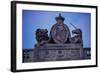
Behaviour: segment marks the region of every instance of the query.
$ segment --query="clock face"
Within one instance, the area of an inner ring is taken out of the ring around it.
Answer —
[[[65,26],[67,25],[61,24],[56,24],[52,27],[51,31],[51,35],[55,43],[62,44],[60,43],[65,43],[66,42],[69,35],[69,29]]]

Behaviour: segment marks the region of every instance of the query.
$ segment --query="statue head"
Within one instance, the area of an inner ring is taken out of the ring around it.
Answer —
[[[48,34],[48,30],[46,29],[40,29],[40,28],[36,30],[36,38],[37,42],[42,42],[40,41],[48,40],[49,39]]]
[[[74,30],[73,29],[72,34],[81,34],[82,33],[81,29],[78,28]]]

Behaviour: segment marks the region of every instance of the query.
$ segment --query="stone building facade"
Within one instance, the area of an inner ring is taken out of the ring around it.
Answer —
[[[82,55],[83,49],[82,51],[83,47],[82,49],[82,44],[46,44],[40,48],[39,47],[35,53],[36,61],[55,61],[68,60],[75,60],[82,59]]]
[[[25,58],[23,58],[23,62],[29,62],[27,61],[33,62],[37,62],[50,61],[56,61],[71,60],[79,60],[84,59],[83,54],[83,46],[82,33],[81,29],[77,28],[74,28],[76,29],[71,32],[76,36],[71,37],[70,29],[69,28],[64,22],[65,18],[61,16],[61,14],[59,14],[59,16],[54,19],[57,21],[52,27],[50,32],[50,36],[48,36],[48,30],[46,29],[42,29],[40,28],[36,30],[36,36],[37,44],[36,42],[35,47],[33,51],[34,52],[31,52],[28,60]],[[23,56],[25,57],[25,54],[23,53],[24,55]]]

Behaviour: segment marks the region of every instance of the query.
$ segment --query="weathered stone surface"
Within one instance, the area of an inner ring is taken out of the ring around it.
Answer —
[[[70,33],[69,28],[65,25],[67,24],[60,23],[62,24],[54,24],[54,25],[51,30],[51,35],[55,43],[60,44],[61,43],[65,43],[69,37]]]
[[[81,44],[45,44],[45,45],[39,48],[38,49],[38,53],[37,51],[38,55],[38,61],[53,61],[56,60],[54,61],[59,60],[72,60],[77,59],[75,60],[80,59],[82,59],[82,49],[83,49]]]
[[[50,31],[50,36],[48,36],[48,30],[46,29],[37,29],[36,34],[37,44],[35,45],[34,54],[34,60],[35,62],[39,61],[37,62],[44,61],[53,61],[68,60],[76,60],[83,59],[83,47],[82,32],[80,28],[79,30],[79,28],[72,31],[72,33],[76,36],[71,37],[71,34],[69,29],[67,25],[65,24],[64,23],[65,18],[61,16],[61,15],[60,13],[58,17],[56,17],[56,19],[57,23],[53,25]]]
[[[45,48],[49,49],[66,49],[64,50],[70,49],[74,49],[72,50],[76,49],[76,50],[83,47],[82,44],[46,44],[43,46],[44,48],[38,48],[41,49],[47,49]]]

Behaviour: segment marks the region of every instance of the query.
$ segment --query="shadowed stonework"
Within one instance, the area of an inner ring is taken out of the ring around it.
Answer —
[[[36,31],[36,35],[35,33],[37,42],[34,46],[35,46],[34,50],[31,51],[27,57],[27,53],[28,54],[27,52],[26,54],[24,49],[23,56],[23,62],[36,62],[51,61],[56,61],[71,60],[79,60],[86,59],[86,57],[84,57],[83,43],[82,36],[82,31],[81,29],[76,27],[72,24],[71,25],[75,27],[75,31],[74,29],[70,34],[70,30],[69,28],[64,22],[65,18],[60,15],[62,14],[59,14],[59,16],[55,18],[56,22],[52,27],[50,31],[50,35],[48,35],[48,29],[44,29],[38,28]],[[72,38],[71,34],[72,32],[73,36]],[[90,57],[89,55],[89,57],[88,60]]]

